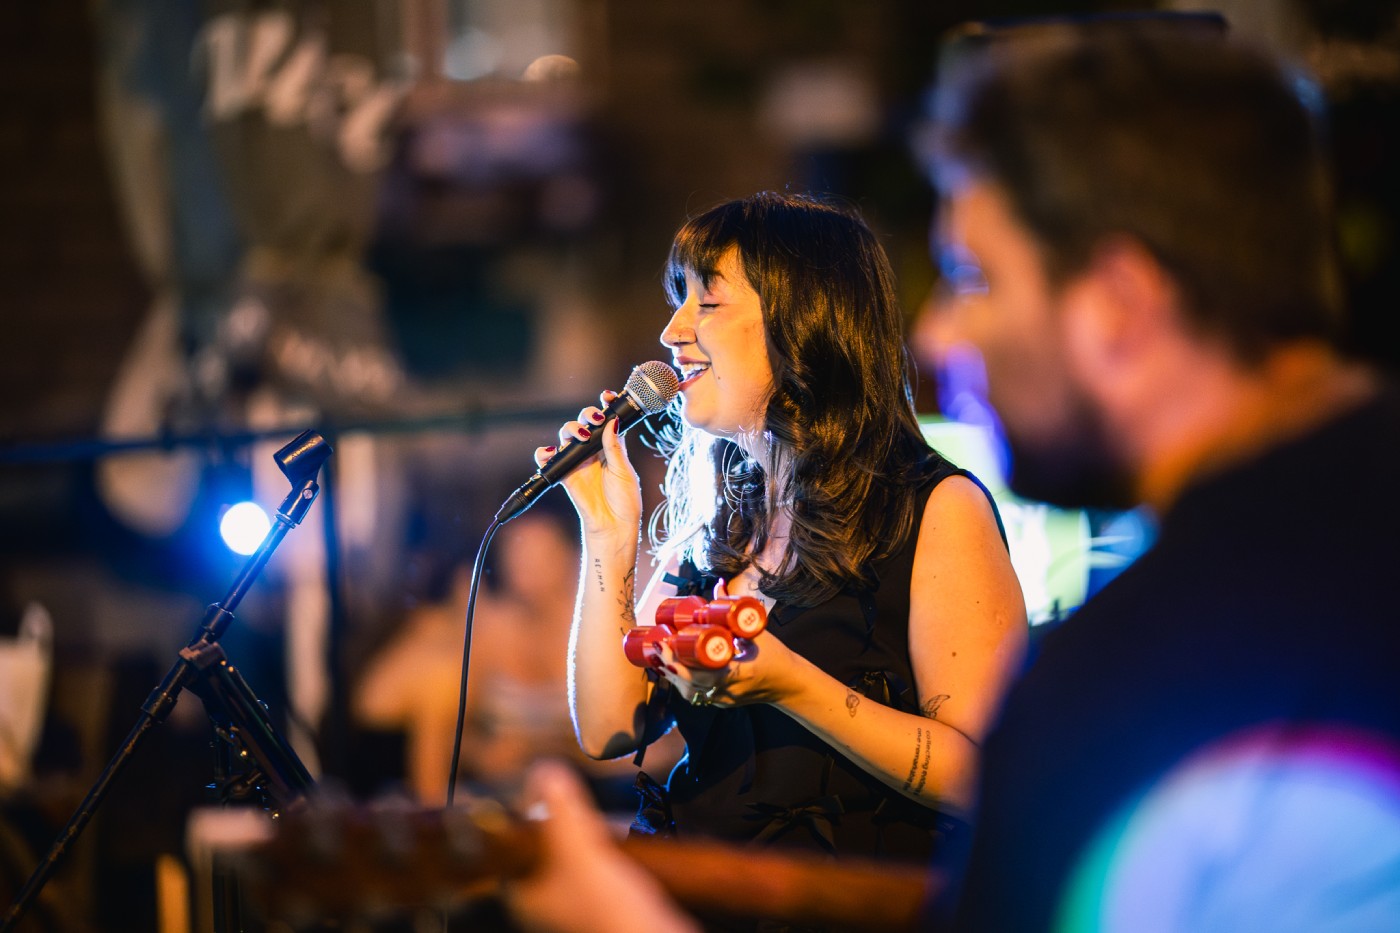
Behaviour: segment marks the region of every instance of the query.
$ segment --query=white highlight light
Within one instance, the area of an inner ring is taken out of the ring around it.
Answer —
[[[225,544],[234,552],[245,556],[254,553],[266,536],[271,526],[270,520],[264,510],[256,503],[245,501],[230,507],[223,516],[220,523],[220,534]]]

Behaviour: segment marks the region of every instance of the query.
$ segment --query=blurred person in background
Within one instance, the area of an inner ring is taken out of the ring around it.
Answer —
[[[660,335],[682,376],[666,482],[665,525],[654,574],[638,599],[635,588],[642,507],[638,479],[613,422],[592,406],[559,430],[560,444],[604,430],[601,453],[564,480],[582,523],[584,549],[570,664],[572,708],[580,742],[590,757],[606,759],[637,753],[675,725],[686,741],[686,755],[663,788],[643,772],[637,833],[708,837],[832,853],[926,860],[936,844],[957,841],[974,800],[979,744],[1021,659],[1026,639],[1025,610],[993,503],[981,484],[928,447],[914,418],[900,315],[887,258],[871,230],[855,214],[815,198],[765,193],[721,205],[685,223],[673,242],[665,282],[674,313]],[[638,670],[624,656],[620,637],[630,626],[652,624],[662,599],[677,595],[757,597],[767,607],[769,626],[742,656],[718,671],[698,671],[668,660],[659,670]],[[555,455],[553,446],[536,450],[539,465]]]
[[[501,530],[493,569],[480,593],[474,617],[471,661],[461,757],[461,777],[481,791],[513,796],[526,765],[539,756],[573,760],[594,783],[601,800],[609,801],[613,783],[631,783],[631,769],[619,764],[590,762],[580,754],[570,721],[566,685],[566,655],[574,601],[572,583],[579,545],[566,516],[540,506]],[[435,589],[435,597],[413,609],[383,649],[368,661],[353,693],[354,714],[359,723],[377,729],[402,731],[407,742],[405,768],[406,785],[418,800],[435,806],[445,799],[457,718],[464,630],[471,571],[470,563],[455,562]]]

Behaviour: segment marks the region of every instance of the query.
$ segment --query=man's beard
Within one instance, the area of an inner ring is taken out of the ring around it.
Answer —
[[[1127,509],[1136,505],[1132,476],[1115,451],[1107,428],[1098,412],[1081,396],[1072,397],[1068,415],[1047,440],[1028,441],[1006,426],[1007,443],[1011,456],[1009,487],[1018,496],[1067,508]]]

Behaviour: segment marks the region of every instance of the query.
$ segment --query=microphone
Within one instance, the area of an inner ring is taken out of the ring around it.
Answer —
[[[617,420],[619,432],[624,432],[648,415],[664,409],[679,391],[679,380],[674,370],[664,362],[653,360],[634,367],[622,392],[604,410],[605,420],[587,440],[572,440],[562,446],[555,456],[512,494],[499,509],[495,517],[497,523],[502,524],[522,514],[545,492],[601,449],[603,431],[609,421]]]

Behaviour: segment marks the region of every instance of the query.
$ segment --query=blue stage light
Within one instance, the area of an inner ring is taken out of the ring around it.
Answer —
[[[225,512],[220,522],[220,534],[225,544],[234,552],[246,556],[255,552],[266,536],[271,526],[270,520],[264,510],[254,502],[244,501],[229,507]]]

